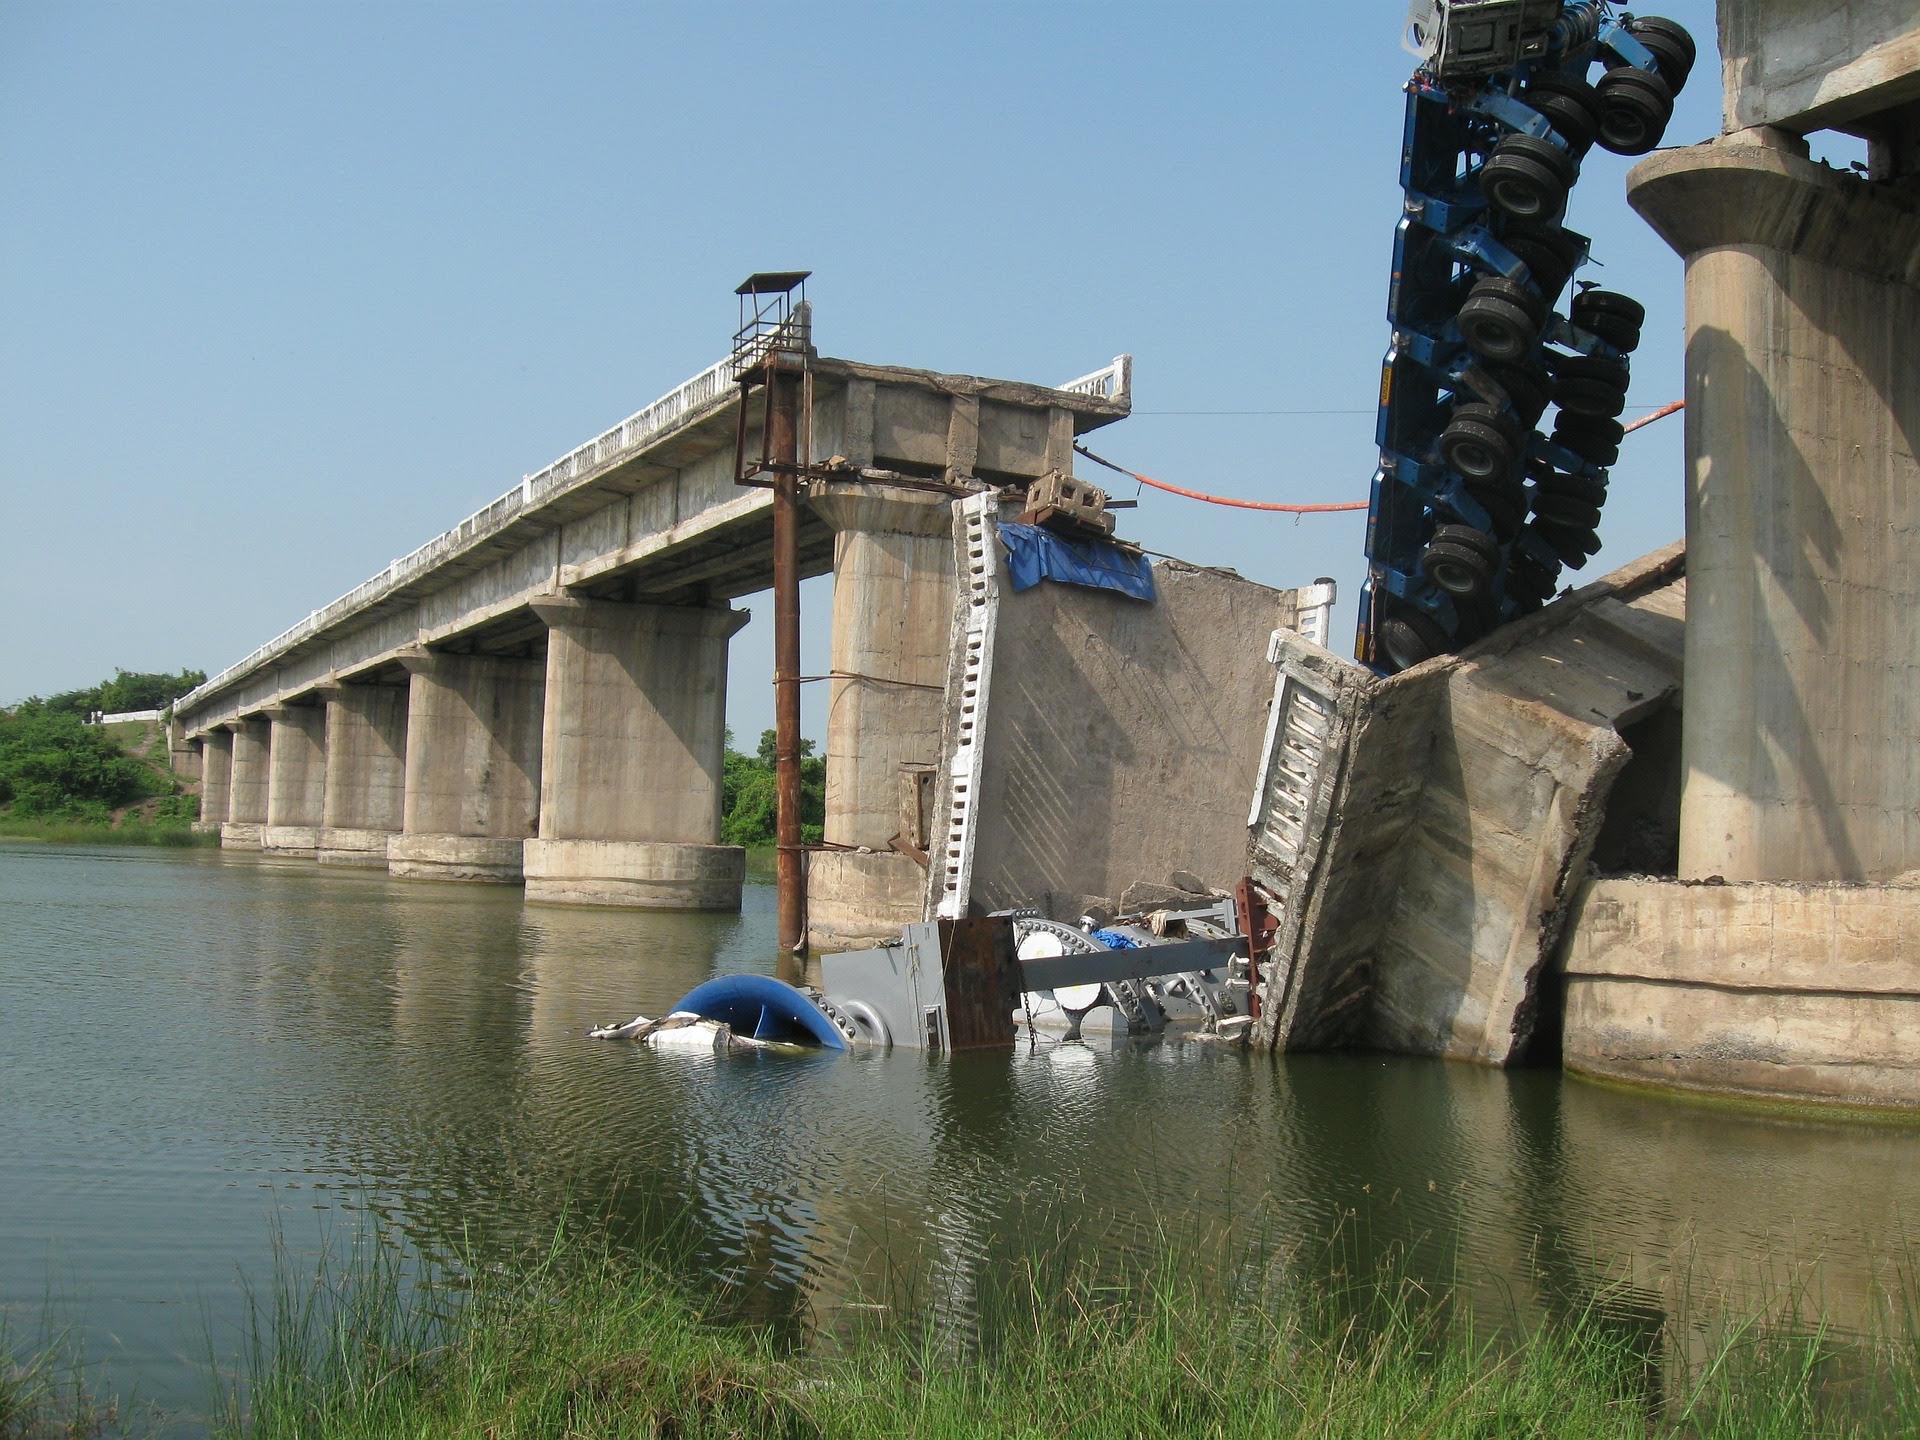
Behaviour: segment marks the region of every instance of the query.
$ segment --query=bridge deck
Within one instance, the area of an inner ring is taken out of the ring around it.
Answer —
[[[544,647],[545,629],[527,606],[534,597],[559,592],[635,601],[693,603],[734,599],[771,585],[771,494],[732,481],[739,391],[724,360],[521,483],[484,508],[280,634],[179,701],[176,710],[190,735],[301,695],[331,679],[398,677],[398,653],[413,645],[502,654],[531,654]],[[813,361],[812,455],[932,477],[958,473],[1012,481],[1071,466],[1071,438],[1130,413],[1130,360],[1125,357],[1061,389],[825,358]],[[803,575],[825,574],[832,566],[833,534],[809,514],[799,534]],[[749,444],[758,444],[758,424],[749,424]]]

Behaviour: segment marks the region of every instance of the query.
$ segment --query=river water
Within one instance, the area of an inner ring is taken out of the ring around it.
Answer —
[[[1776,1115],[1607,1090],[1542,1071],[1510,1074],[1367,1054],[1272,1060],[1189,1045],[1049,1045],[935,1061],[915,1054],[722,1058],[656,1053],[582,1037],[588,1023],[658,1012],[709,975],[772,968],[772,890],[749,884],[741,916],[652,915],[528,906],[514,889],[420,884],[225,853],[0,846],[0,1315],[16,1337],[70,1325],[107,1387],[192,1418],[204,1403],[208,1358],[236,1350],[244,1287],[270,1278],[276,1233],[299,1264],[375,1222],[424,1250],[545,1235],[568,1209],[606,1215],[633,1233],[672,1217],[692,1240],[694,1270],[751,1314],[827,1321],[844,1307],[890,1296],[964,1332],[979,1285],[1014,1248],[1068,1233],[1113,1253],[1153,1249],[1163,1228],[1300,1243],[1301,1264],[1361,1264],[1398,1249],[1412,1270],[1527,1317],[1587,1303],[1654,1320],[1798,1300],[1844,1332],[1874,1329],[1920,1229],[1920,1131],[1903,1125]]]

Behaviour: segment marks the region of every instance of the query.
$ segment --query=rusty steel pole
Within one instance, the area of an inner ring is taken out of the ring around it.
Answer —
[[[777,353],[766,357],[771,398],[766,452],[773,472],[773,560],[776,751],[776,865],[778,941],[782,956],[804,951],[805,900],[801,842],[801,755],[799,681],[800,659],[798,526],[799,522],[798,428],[799,374]]]

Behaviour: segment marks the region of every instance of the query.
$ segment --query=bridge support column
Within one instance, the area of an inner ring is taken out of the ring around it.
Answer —
[[[738,910],[744,876],[744,850],[718,843],[722,804],[727,646],[749,615],[726,607],[673,607],[553,597],[532,604],[549,628],[539,836],[526,842],[525,875],[529,900],[664,909]]]
[[[326,766],[325,709],[316,705],[281,705],[269,710],[270,736],[266,822],[259,839],[263,853],[292,857],[313,858],[323,799]]]
[[[402,832],[388,842],[388,870],[395,877],[460,880],[516,884],[522,880],[525,840],[536,832],[539,798],[545,660],[447,654],[420,649],[400,656],[410,674]]]
[[[389,840],[403,829],[404,816],[406,740],[409,697],[407,687],[379,684],[332,684],[321,690],[326,703],[326,771],[320,830],[316,842],[316,857],[320,864],[387,867]]]
[[[225,722],[231,737],[231,759],[227,812],[221,826],[221,848],[258,850],[261,844],[261,833],[267,819],[270,747],[269,723],[264,717],[256,716]]]
[[[233,734],[224,729],[214,729],[199,738],[201,749],[201,784],[199,818],[193,826],[196,831],[218,833],[228,816]]]
[[[1920,571],[1912,552],[1920,524],[1920,406],[1912,355],[1920,314],[1920,211],[1911,198],[1806,160],[1802,143],[1777,131],[1750,131],[1643,160],[1629,178],[1630,202],[1686,260],[1687,613],[1679,876],[1747,881],[1876,881],[1920,866]]]
[[[892,847],[895,837],[924,853],[929,836],[912,833],[919,777],[937,766],[941,753],[946,673],[954,599],[954,547],[950,496],[913,489],[829,482],[814,486],[811,505],[836,531],[830,696],[826,752],[825,840],[870,851],[816,851],[808,872],[808,943],[819,949],[839,949],[897,935],[902,924],[921,920],[927,872],[919,859]]]

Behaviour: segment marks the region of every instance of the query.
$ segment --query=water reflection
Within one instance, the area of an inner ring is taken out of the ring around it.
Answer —
[[[852,1306],[901,1301],[960,1336],[1011,1257],[1064,1236],[1111,1257],[1151,1256],[1167,1232],[1211,1231],[1230,1255],[1293,1242],[1303,1265],[1367,1267],[1396,1254],[1417,1278],[1463,1287],[1480,1308],[1530,1319],[1597,1305],[1635,1329],[1801,1293],[1844,1330],[1871,1330],[1910,1241],[1920,1135],[1905,1127],[1762,1116],[1594,1089],[1545,1072],[1514,1075],[1368,1055],[1304,1057],[1280,1064],[1200,1047],[1051,1045],[933,1060],[909,1053],[804,1059],[652,1052],[583,1038],[589,1023],[659,1011],[712,973],[772,968],[772,891],[751,885],[741,916],[651,915],[528,906],[506,889],[418,884],[233,856],[0,849],[0,1224],[0,1307],[26,1315],[53,1280],[91,1335],[120,1337],[117,1353],[149,1393],[177,1393],[202,1348],[195,1307],[232,1322],[235,1272],[264,1269],[268,1219],[278,1216],[297,1247],[370,1205],[428,1250],[513,1245],[548,1234],[567,1212],[604,1213],[627,1236],[683,1226],[692,1267],[755,1319],[831,1325]]]

